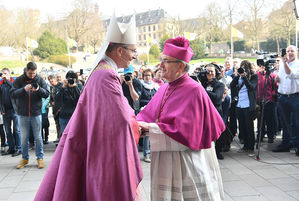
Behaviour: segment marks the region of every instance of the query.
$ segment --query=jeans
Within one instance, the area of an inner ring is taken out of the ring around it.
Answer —
[[[150,142],[149,138],[151,137],[147,136],[143,138],[143,155],[145,156],[149,154],[150,154]]]
[[[291,97],[288,97],[281,95],[279,103],[280,109],[280,116],[283,129],[282,142],[280,146],[285,147],[290,147],[292,139],[295,146],[296,144],[297,149],[299,149],[299,95]]]
[[[36,142],[36,147],[35,152],[36,150],[36,155],[37,159],[42,159],[44,154],[43,149],[43,145],[41,133],[41,128],[42,124],[41,119],[41,115],[35,116],[34,117],[22,116],[19,115],[20,129],[21,133],[22,149],[22,158],[28,160],[29,160],[29,156],[28,152],[29,140],[30,130],[31,128]]]
[[[71,118],[63,118],[59,117],[59,123],[61,135],[60,135],[61,137],[63,133],[70,119]]]
[[[21,141],[20,128],[19,121],[18,117],[16,113],[5,113],[7,114],[3,115],[3,120],[7,136],[8,146],[9,144],[9,149],[13,151],[16,150],[22,151],[21,150]],[[13,122],[13,132],[11,128],[11,123]]]

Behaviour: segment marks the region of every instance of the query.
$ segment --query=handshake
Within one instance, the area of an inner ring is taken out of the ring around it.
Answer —
[[[144,122],[142,121],[138,121],[139,129],[139,134],[140,132],[141,136],[145,136],[147,132],[148,134],[149,131],[149,123]]]

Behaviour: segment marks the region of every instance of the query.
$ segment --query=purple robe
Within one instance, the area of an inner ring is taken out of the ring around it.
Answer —
[[[144,121],[150,123],[156,122],[158,118],[157,124],[164,133],[178,142],[194,150],[210,148],[212,141],[216,141],[221,134],[225,129],[225,124],[202,86],[200,85],[186,74],[174,81],[161,86],[156,94],[144,109],[138,114],[137,119],[139,121]],[[158,117],[160,112],[160,117]]]
[[[74,113],[64,132],[62,137],[35,198],[36,201],[108,201],[133,201],[136,196],[136,190],[143,176],[138,153],[134,137],[135,128],[138,130],[138,125],[135,118],[134,112],[130,107],[127,100],[123,95],[120,79],[112,67],[102,62],[97,69],[93,72],[84,89],[81,95]]]

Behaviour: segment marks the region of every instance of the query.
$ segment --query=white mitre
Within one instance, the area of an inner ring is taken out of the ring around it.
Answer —
[[[109,43],[113,43],[132,44],[137,44],[136,41],[136,26],[135,15],[132,16],[129,23],[128,24],[122,23],[118,23],[114,12],[110,20],[109,26],[107,30],[106,36],[101,48],[97,56],[97,58],[93,66],[93,68],[95,68],[103,57],[104,56],[108,46],[109,46]]]

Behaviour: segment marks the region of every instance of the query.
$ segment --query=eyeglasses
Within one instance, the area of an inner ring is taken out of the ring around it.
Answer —
[[[132,49],[131,49],[125,46],[123,46],[124,49],[129,50],[133,53],[136,54],[137,54],[137,50],[135,49],[136,50]]]
[[[177,60],[172,60],[164,59],[160,59],[160,63],[162,64],[163,62],[164,64],[167,63],[167,64],[170,63],[179,63],[183,61]]]
[[[149,73],[148,75],[144,75],[145,77],[150,76],[151,76]]]

